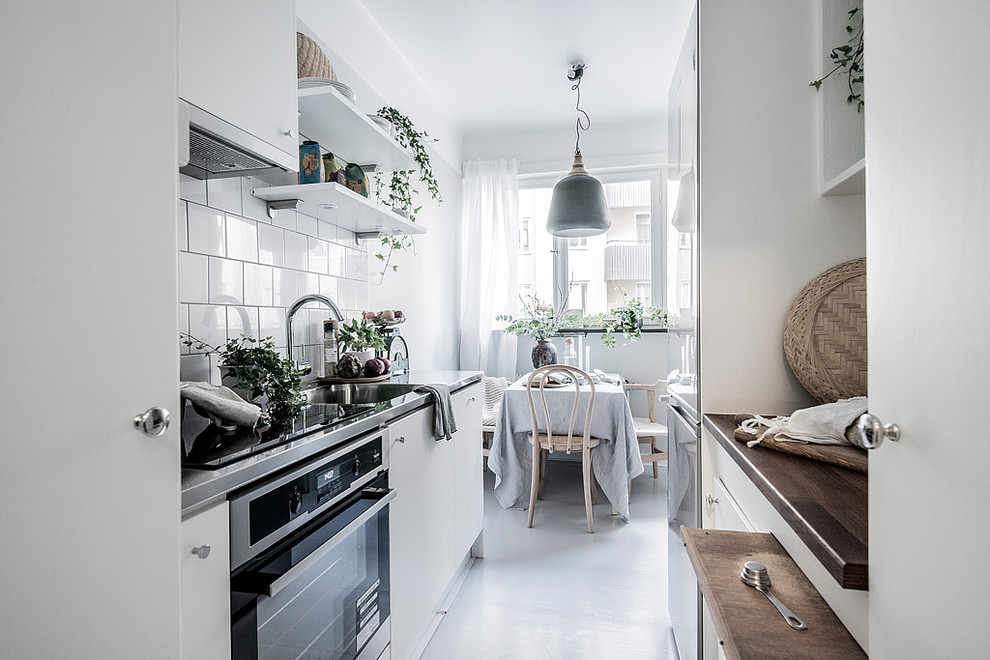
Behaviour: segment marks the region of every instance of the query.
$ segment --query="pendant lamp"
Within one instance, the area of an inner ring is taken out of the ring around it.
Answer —
[[[579,114],[576,123],[576,132],[577,136],[572,170],[554,186],[547,222],[547,231],[553,235],[564,238],[575,238],[604,234],[610,227],[610,219],[602,184],[585,170],[579,144],[581,130],[588,130],[590,126],[590,116],[580,108],[580,85],[585,67],[583,62],[574,64],[568,72],[568,79],[575,81],[571,88],[577,92],[576,110]],[[581,114],[585,120],[583,124]]]

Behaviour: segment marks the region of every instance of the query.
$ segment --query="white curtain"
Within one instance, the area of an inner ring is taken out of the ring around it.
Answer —
[[[517,309],[518,191],[518,160],[478,161],[464,162],[463,205],[463,230],[461,234],[461,263],[463,269],[461,295],[460,369],[483,370],[488,375],[514,379],[516,359],[516,337],[496,329],[495,315],[500,314],[515,314]]]

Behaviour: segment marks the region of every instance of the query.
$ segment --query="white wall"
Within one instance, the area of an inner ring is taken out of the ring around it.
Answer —
[[[817,3],[767,0],[732,3],[702,0],[699,13],[700,155],[699,169],[701,264],[701,379],[704,411],[785,413],[816,403],[803,389],[787,366],[783,351],[783,324],[793,299],[810,280],[834,264],[865,255],[864,196],[819,197],[819,142],[818,98],[808,82],[818,77]]]
[[[443,199],[440,205],[433,201],[421,183],[422,196],[413,200],[423,206],[416,220],[428,233],[415,238],[415,251],[396,251],[391,263],[398,266],[398,272],[388,272],[379,285],[381,264],[374,256],[382,246],[375,240],[360,241],[368,253],[368,288],[365,304],[369,310],[401,309],[409,319],[400,329],[409,346],[411,369],[457,369],[459,317],[459,244],[461,196],[461,134],[413,70],[359,1],[347,0],[331,3],[314,0],[297,0],[298,29],[315,39],[330,59],[339,80],[351,86],[357,94],[359,108],[372,114],[384,105],[392,106],[407,115],[417,128],[438,139],[428,149]]]

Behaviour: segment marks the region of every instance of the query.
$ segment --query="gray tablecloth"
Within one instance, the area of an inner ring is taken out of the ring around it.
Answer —
[[[631,480],[644,472],[635,433],[633,418],[628,401],[620,385],[601,383],[596,385],[595,409],[592,418],[591,435],[600,439],[600,445],[593,450],[592,469],[599,486],[620,516],[625,520],[629,519],[628,485]],[[524,509],[528,507],[531,481],[532,448],[528,440],[531,424],[529,405],[524,379],[520,379],[505,390],[487,465],[496,474],[495,497],[504,508]],[[566,433],[574,395],[573,387],[545,390],[555,434]],[[575,434],[583,431],[584,412],[581,405],[575,427]],[[589,395],[587,388],[582,388],[582,400]]]

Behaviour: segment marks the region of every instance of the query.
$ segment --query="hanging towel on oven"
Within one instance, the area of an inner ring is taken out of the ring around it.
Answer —
[[[416,387],[414,392],[425,392],[430,394],[434,401],[434,436],[436,441],[445,440],[449,441],[457,430],[452,408],[450,393],[447,384],[424,384]]]

